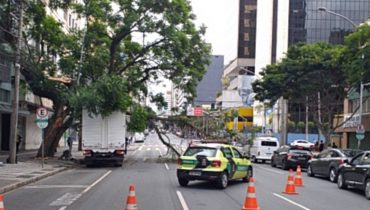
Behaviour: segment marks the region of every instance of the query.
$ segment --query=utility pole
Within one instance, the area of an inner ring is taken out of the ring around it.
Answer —
[[[306,96],[306,109],[305,124],[305,136],[307,141],[308,139],[308,124],[309,118],[308,114],[309,110],[308,103],[308,96]]]
[[[12,115],[11,117],[10,136],[9,161],[9,162],[13,164],[17,162],[16,157],[16,146],[18,130],[18,122],[19,100],[19,94],[20,72],[20,66],[21,68],[20,61],[21,51],[22,39],[21,39],[23,27],[23,0],[19,0],[19,15],[18,26],[17,45],[16,50],[14,78],[14,90],[12,106]]]

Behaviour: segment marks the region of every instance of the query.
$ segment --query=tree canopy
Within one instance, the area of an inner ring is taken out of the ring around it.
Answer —
[[[266,66],[262,71],[260,79],[255,81],[253,85],[253,89],[256,94],[256,99],[260,101],[267,101],[271,104],[275,103],[278,99],[282,97],[289,100],[294,103],[305,105],[309,107],[310,112],[317,113],[312,115],[318,127],[326,137],[335,129],[332,123],[335,114],[342,113],[343,107],[343,101],[347,94],[347,89],[348,85],[346,81],[345,73],[342,66],[343,62],[343,53],[346,47],[339,45],[334,45],[322,43],[316,44],[299,44],[290,47],[285,58],[279,63]],[[319,110],[321,116],[318,118]]]
[[[172,81],[176,87],[184,91],[190,99],[194,96],[196,84],[200,81],[206,70],[210,57],[210,45],[204,41],[205,26],[196,27],[194,23],[195,17],[189,4],[186,0],[86,0],[81,4],[67,0],[50,0],[49,5],[45,5],[44,1],[28,1],[25,10],[25,29],[23,36],[25,46],[22,50],[22,66],[21,71],[30,89],[34,94],[52,100],[54,113],[46,130],[46,154],[51,156],[61,136],[83,109],[87,110],[91,113],[106,116],[117,110],[125,112],[133,105],[133,101],[144,101],[146,97],[151,97],[152,102],[164,99],[160,96],[151,96],[148,92],[148,84],[163,77]],[[66,15],[73,15],[85,21],[85,25],[69,25],[67,20],[64,24],[47,13],[47,8],[55,9],[63,9]],[[11,22],[1,22],[3,28],[11,28]],[[15,6],[11,4],[2,3],[2,8]],[[142,111],[134,109],[143,116]],[[136,107],[140,103],[134,103]]]

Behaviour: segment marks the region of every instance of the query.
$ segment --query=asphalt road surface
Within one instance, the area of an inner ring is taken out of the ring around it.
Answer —
[[[219,190],[211,183],[200,181],[190,182],[188,187],[179,187],[176,176],[176,163],[158,161],[158,157],[164,155],[167,151],[155,134],[150,134],[145,142],[134,145],[135,150],[128,155],[123,166],[118,168],[109,166],[76,169],[63,172],[48,178],[10,192],[5,195],[5,209],[14,210],[63,210],[67,209],[90,210],[121,210],[125,208],[130,184],[134,183],[138,209],[145,210],[241,210],[244,202],[248,184],[240,181],[231,182],[226,190]],[[283,193],[287,182],[288,171],[277,168],[273,168],[267,164],[254,164],[254,171],[256,195],[259,206],[263,210],[360,210],[369,209],[370,201],[365,199],[363,192],[354,190],[339,190],[336,185],[323,178],[309,177],[303,171],[303,179],[304,187],[296,187],[297,195],[287,195]],[[172,142],[187,144],[177,137],[171,135]]]

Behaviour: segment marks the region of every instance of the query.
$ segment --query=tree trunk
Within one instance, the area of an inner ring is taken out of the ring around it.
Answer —
[[[64,110],[63,106],[55,106],[54,115],[49,119],[49,123],[48,127],[44,129],[44,139],[45,143],[44,144],[44,156],[47,157],[54,157],[54,155],[59,144],[59,142],[65,131],[72,125],[73,119],[68,114],[66,110]],[[37,154],[37,158],[42,156],[42,144],[41,144]]]

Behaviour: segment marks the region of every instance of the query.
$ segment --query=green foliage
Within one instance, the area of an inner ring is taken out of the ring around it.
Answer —
[[[351,34],[346,37],[345,42],[346,50],[343,56],[343,63],[347,78],[351,86],[359,85],[361,81],[365,83],[370,82],[370,25],[366,24],[362,24],[355,32]]]
[[[290,132],[294,132],[296,128],[296,123],[294,121],[288,120],[288,131]]]
[[[127,126],[127,130],[131,132],[143,132],[147,126],[148,118],[149,115],[148,110],[147,110],[139,105],[137,104],[136,103],[133,107],[131,117],[130,115],[130,120]]]
[[[305,127],[305,122],[301,121],[300,120],[297,124],[297,130],[298,128],[301,133],[304,129]]]
[[[344,97],[344,87],[346,86],[344,74],[340,65],[341,58],[344,48],[343,46],[320,43],[316,44],[300,44],[292,46],[288,49],[287,57],[283,59],[280,63],[266,66],[261,73],[262,79],[256,81],[253,85],[253,89],[256,94],[255,98],[260,101],[269,101],[271,105],[281,97],[298,102],[304,102],[306,96],[315,97],[318,91],[327,90],[331,92],[326,95],[334,95],[334,97]],[[332,88],[334,84],[336,88]]]

